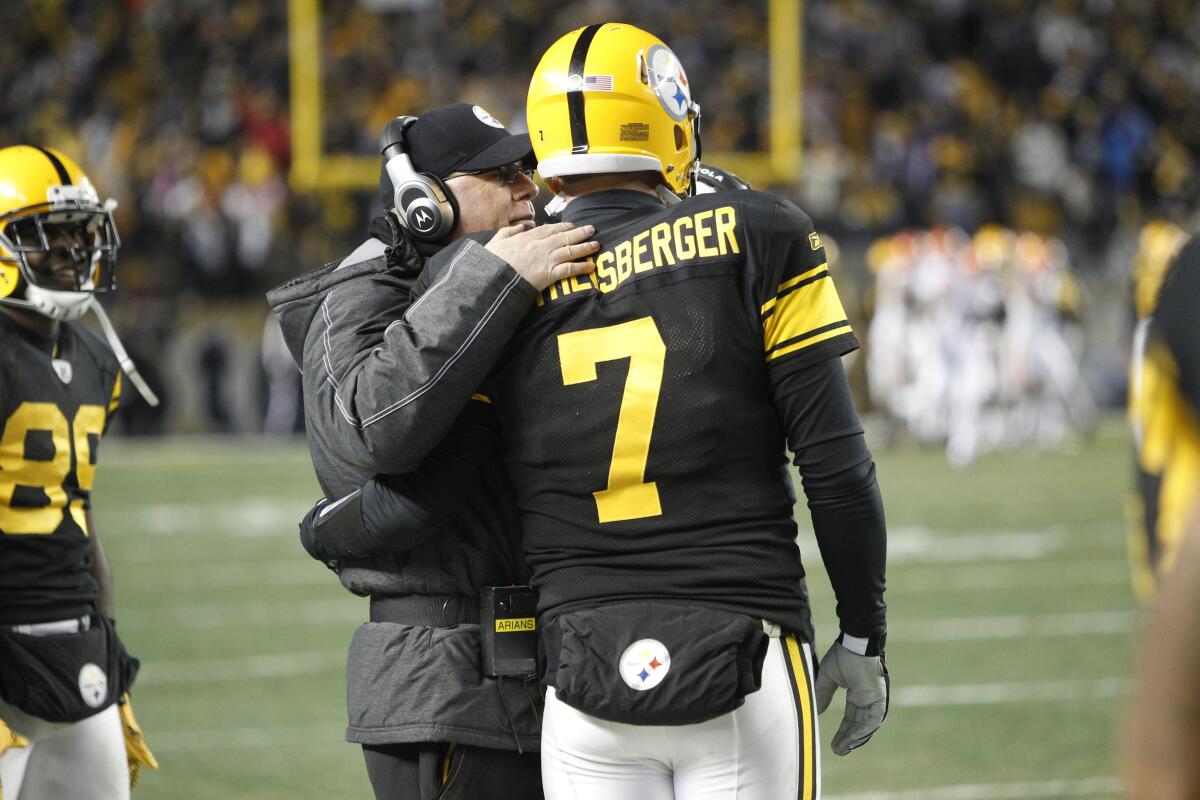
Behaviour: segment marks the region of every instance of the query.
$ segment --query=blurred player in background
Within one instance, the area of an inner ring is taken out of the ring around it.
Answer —
[[[953,227],[901,232],[875,241],[867,253],[874,277],[874,313],[869,331],[868,380],[873,402],[884,411],[891,425],[924,444],[945,444],[948,463],[964,468],[985,452],[1033,443],[1046,448],[1058,446],[1071,432],[1089,433],[1095,425],[1096,409],[1080,368],[1081,338],[1079,334],[1080,288],[1070,269],[1064,244],[1056,239],[985,224],[971,237]]]
[[[558,281],[541,294],[485,391],[503,427],[511,474],[523,513],[524,546],[539,596],[547,690],[542,742],[544,786],[550,798],[816,798],[820,792],[816,710],[827,706],[838,684],[848,688],[846,715],[832,743],[840,756],[866,743],[886,715],[888,690],[883,658],[885,529],[880,495],[839,356],[857,347],[825,262],[824,249],[807,216],[786,200],[749,190],[690,197],[698,159],[697,113],[685,72],[666,44],[632,25],[591,25],[561,37],[544,55],[530,85],[527,115],[540,173],[555,192],[563,220],[595,226],[603,248],[592,276]],[[814,681],[813,634],[792,512],[794,497],[782,452],[785,444],[795,452],[820,544],[836,593],[843,631],[821,663],[820,681]],[[426,280],[435,280],[461,250],[454,246],[435,257]]]
[[[371,785],[379,799],[485,798],[523,800],[540,796],[540,699],[525,681],[484,677],[480,663],[480,593],[484,587],[523,584],[529,575],[518,546],[519,519],[486,402],[470,398],[540,290],[557,278],[587,269],[590,228],[556,224],[528,230],[533,218],[532,151],[527,134],[511,134],[480,106],[456,104],[390,123],[381,142],[385,164],[381,184],[384,213],[371,222],[368,239],[349,256],[277,288],[268,294],[293,357],[302,366],[307,433],[317,475],[330,504],[318,504],[301,528],[309,553],[335,566],[346,589],[371,598],[370,622],[357,628],[347,663],[348,740],[362,744]],[[437,285],[414,304],[409,294],[428,257],[466,234],[502,228],[486,245],[472,241]],[[377,473],[390,473],[383,493],[358,492],[364,481]],[[364,535],[361,521],[389,514],[388,523]],[[487,463],[481,469],[463,455],[483,450]]]
[[[1070,271],[1067,250],[1060,240],[1023,232],[1015,238],[1005,315],[1005,334],[1010,386],[1015,387],[1013,412],[1010,423],[1010,440],[1017,443],[1030,441],[1047,448],[1057,446],[1071,430],[1090,433],[1096,422],[1096,408],[1079,368],[1078,314],[1081,299],[1079,285]]]
[[[156,765],[141,739],[126,695],[139,665],[126,653],[116,633],[111,572],[92,514],[91,494],[100,440],[116,411],[122,391],[122,371],[134,372],[92,295],[113,289],[118,237],[111,215],[112,200],[102,204],[94,187],[77,164],[56,150],[22,145],[0,149],[0,343],[0,585],[0,719],[9,730],[0,730],[0,789],[7,800],[54,798],[126,798],[142,764]],[[110,347],[76,320],[91,309],[103,320]]]
[[[1148,562],[1143,568],[1146,580],[1158,588],[1139,650],[1138,676],[1127,733],[1127,770],[1134,800],[1190,800],[1200,796],[1200,618],[1200,328],[1196,325],[1200,304],[1200,240],[1193,238],[1180,252],[1167,274],[1140,343],[1130,406],[1138,450],[1139,481],[1145,517]]]

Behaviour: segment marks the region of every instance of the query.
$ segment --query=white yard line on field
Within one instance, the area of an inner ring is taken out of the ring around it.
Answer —
[[[138,677],[138,684],[154,686],[174,684],[205,683],[275,679],[339,671],[345,667],[346,655],[345,650],[323,650],[205,660],[171,661],[150,661],[145,663]]]
[[[1028,530],[998,530],[949,533],[921,526],[891,526],[888,531],[888,565],[921,564],[971,564],[990,561],[1038,561],[1065,550],[1076,540],[1075,536],[1061,529],[1032,531]],[[798,540],[805,564],[820,564],[820,557],[812,533],[805,531]]]
[[[302,436],[292,440],[249,435],[223,437],[181,435],[142,440],[120,438],[106,439],[103,454],[103,470],[146,469],[212,468],[227,469],[232,465],[262,465],[280,469],[294,467],[300,470],[312,470]]]
[[[837,795],[826,795],[825,800],[1020,800],[1024,798],[1046,798],[1087,797],[1123,795],[1125,785],[1116,777],[1093,777],[1089,778],[1007,783],[973,784],[932,787],[922,789],[886,792],[873,792]]]
[[[1098,533],[1094,526],[1072,526],[1057,525],[1041,530],[1011,529],[975,530],[952,532],[921,526],[890,526],[888,532],[888,566],[902,568],[923,565],[976,565],[989,562],[1037,562],[1065,556],[1084,547],[1092,551],[1098,547],[1112,549],[1115,561],[1124,555],[1125,541],[1123,536]],[[819,565],[821,561],[812,532],[804,531],[798,539],[805,564]]]
[[[889,596],[915,594],[935,594],[945,592],[968,591],[1006,590],[1030,587],[1051,587],[1118,586],[1130,583],[1130,571],[1127,558],[1121,556],[1110,559],[1091,559],[1062,563],[1044,562],[1038,563],[1014,562],[959,566],[949,569],[943,567],[933,568],[913,563],[898,565],[889,576]]]
[[[897,687],[891,697],[891,704],[898,707],[933,707],[1020,704],[1033,702],[1075,701],[1119,698],[1128,695],[1130,681],[1125,678],[1107,678],[1089,681],[1062,681],[1011,683],[937,685]]]
[[[308,723],[268,727],[236,727],[217,729],[166,731],[156,730],[150,734],[151,744],[155,753],[161,756],[163,752],[206,750],[239,750],[249,748],[274,748],[285,747],[290,750],[307,746],[324,751],[344,743],[345,726],[322,721],[318,723]]]
[[[121,613],[121,631],[160,631],[165,627],[172,630],[195,631],[227,629],[233,631],[255,626],[278,628],[294,628],[306,625],[321,625],[333,623],[354,623],[366,621],[368,614],[365,600],[356,603],[348,594],[336,602],[316,601],[302,603],[286,602],[202,604],[130,609]]]
[[[121,574],[121,593],[123,597],[133,594],[167,593],[177,595],[182,592],[195,591],[211,592],[220,589],[252,588],[256,587],[319,586],[336,584],[336,577],[326,568],[310,559],[304,560],[298,559],[278,559],[263,561],[230,561],[223,563],[157,563],[154,569],[129,569]]]
[[[150,503],[129,507],[109,507],[97,512],[98,525],[107,530],[133,531],[157,535],[186,534],[220,534],[238,538],[272,536],[295,538],[298,523],[308,509],[307,505],[288,498],[265,496],[242,496],[232,502],[162,503]]]
[[[941,618],[909,621],[900,620],[889,626],[895,631],[893,641],[906,643],[987,640],[1035,637],[1057,637],[1125,634],[1131,630],[1137,618],[1136,612],[1120,610],[1036,615],[1019,615]]]

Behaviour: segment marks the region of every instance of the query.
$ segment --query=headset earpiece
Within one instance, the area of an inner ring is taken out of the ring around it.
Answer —
[[[441,179],[434,175],[417,171],[406,151],[405,136],[407,129],[418,118],[401,116],[393,119],[386,125],[379,142],[387,173],[393,187],[395,208],[399,219],[410,235],[419,240],[433,242],[441,240],[450,233],[455,224],[456,210],[453,197]]]

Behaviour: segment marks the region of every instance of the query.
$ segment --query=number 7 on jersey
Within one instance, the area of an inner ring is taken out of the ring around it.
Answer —
[[[603,362],[629,358],[630,362],[619,413],[607,488],[594,492],[600,523],[624,521],[662,515],[657,483],[645,481],[645,473],[658,401],[663,379],[666,347],[652,317],[645,317],[622,324],[562,334],[558,336],[559,354],[564,386],[597,380],[596,364]]]

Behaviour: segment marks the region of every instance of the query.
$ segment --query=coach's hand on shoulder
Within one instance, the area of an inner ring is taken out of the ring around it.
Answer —
[[[890,681],[882,650],[876,655],[861,655],[848,649],[839,637],[832,645],[820,662],[815,686],[818,713],[823,713],[828,707],[837,688],[847,689],[844,717],[830,745],[834,753],[843,756],[867,743],[886,717],[889,703]]]
[[[587,240],[596,232],[592,225],[577,227],[570,223],[557,223],[530,228],[524,223],[500,229],[486,245],[487,250],[505,261],[539,292],[561,279],[591,272],[596,268],[590,257],[600,249],[599,243]]]

